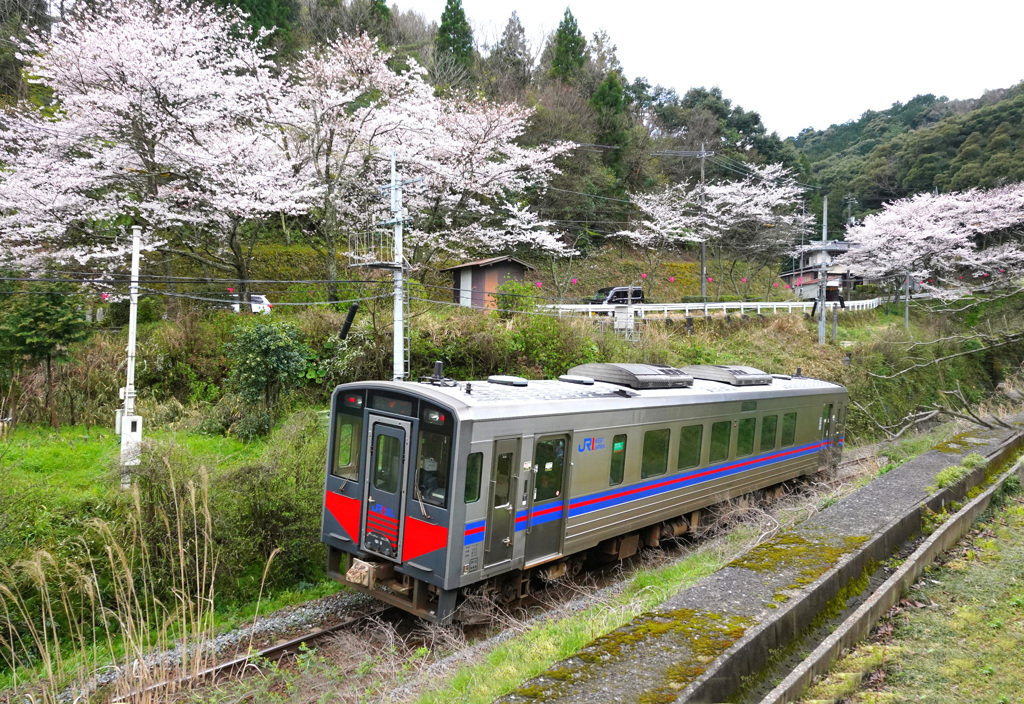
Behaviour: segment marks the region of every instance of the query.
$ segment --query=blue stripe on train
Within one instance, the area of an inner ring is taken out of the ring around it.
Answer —
[[[727,463],[705,467],[696,472],[675,476],[663,475],[655,479],[636,485],[581,497],[570,503],[568,515],[574,517],[639,500],[653,497],[663,493],[740,473],[786,460],[805,456],[819,451],[830,443],[826,440],[811,444],[747,459],[740,462]],[[534,505],[530,524],[535,526],[563,518],[563,510],[560,504],[552,503]],[[465,544],[470,545],[482,542],[485,534],[485,520],[479,520],[466,525]],[[524,531],[527,526],[528,510],[523,509],[516,512],[516,532]],[[836,442],[844,445],[844,438],[839,438]]]
[[[653,497],[663,493],[763,467],[781,461],[795,458],[818,452],[825,443],[820,442],[742,461],[709,466],[698,471],[676,476],[663,475],[655,479],[633,486],[581,497],[570,503],[569,516],[575,517],[591,512],[614,507],[634,501]]]
[[[466,524],[464,538],[464,545],[470,545],[484,541],[486,520],[479,520]]]

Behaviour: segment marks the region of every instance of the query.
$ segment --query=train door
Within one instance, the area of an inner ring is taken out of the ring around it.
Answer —
[[[821,439],[823,442],[819,454],[819,467],[827,465],[832,467],[838,462],[839,452],[839,447],[835,433],[836,427],[835,408],[835,404],[828,403],[823,405],[822,415],[820,421]]]
[[[370,445],[367,455],[367,469],[366,498],[363,519],[364,527],[361,547],[367,551],[397,562],[401,553],[404,495],[408,477],[410,424],[399,420],[369,415]]]
[[[822,434],[821,437],[829,446],[834,442],[833,429],[834,425],[833,420],[833,414],[834,404],[825,404],[823,408],[820,426]]]
[[[489,567],[512,559],[515,535],[515,498],[514,479],[518,465],[519,439],[504,439],[495,442],[489,494],[489,499],[484,548],[484,566]]]
[[[560,554],[564,529],[565,488],[568,480],[568,460],[570,452],[569,437],[565,435],[542,436],[536,441],[534,452],[534,467],[533,490],[529,499],[526,521],[526,537],[525,558],[527,566]]]

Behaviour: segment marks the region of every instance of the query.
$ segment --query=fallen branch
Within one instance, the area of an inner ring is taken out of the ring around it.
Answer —
[[[891,439],[892,435],[887,428],[876,421],[867,409],[851,398],[850,402],[866,415],[865,416]]]
[[[981,419],[972,413],[969,415],[963,414],[938,405],[933,403],[931,407],[935,408],[937,413],[940,413],[972,422],[988,429],[994,429],[995,426]]]
[[[935,416],[939,414],[939,411],[933,411],[923,414],[918,414],[916,418],[902,428],[897,434],[889,436],[892,441],[898,438],[909,429],[934,418]]]

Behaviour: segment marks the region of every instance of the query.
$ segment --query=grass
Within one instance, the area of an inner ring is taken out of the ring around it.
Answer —
[[[588,608],[560,619],[549,618],[528,627],[517,636],[496,646],[480,663],[462,668],[440,686],[425,693],[417,700],[419,704],[437,704],[456,701],[465,704],[490,702],[545,671],[557,662],[569,657],[595,639],[623,625],[660,604],[666,599],[725,566],[742,546],[747,546],[757,533],[749,526],[742,526],[720,539],[707,544],[698,551],[682,559],[661,567],[643,568],[634,573],[622,591]]]
[[[84,426],[63,426],[58,432],[47,426],[20,425],[9,439],[6,451],[0,458],[0,467],[9,471],[12,477],[26,479],[60,477],[60,486],[73,492],[91,492],[100,487],[119,455],[120,439],[111,428],[93,426],[88,432]],[[245,443],[232,437],[176,432],[155,428],[144,433],[145,438],[160,441],[173,441],[212,469],[233,468],[258,458],[265,446],[264,442]]]
[[[16,652],[50,652],[49,656],[12,672],[9,662],[0,657],[0,691],[17,684],[43,689],[44,699],[65,682],[107,662],[120,662],[145,649],[166,647],[183,630],[202,631],[203,637],[250,622],[258,610],[261,614],[337,592],[340,585],[316,579],[284,581],[271,592],[261,587],[262,558],[252,562],[252,577],[263,596],[236,589],[229,598],[213,592],[213,575],[191,578],[188,585],[174,588],[179,609],[164,613],[133,614],[131,591],[138,589],[137,602],[154,605],[159,599],[145,590],[150,588],[144,545],[139,538],[145,524],[131,493],[118,491],[114,467],[119,451],[119,439],[105,428],[64,427],[61,431],[22,425],[0,450],[0,606],[23,608],[39,622],[63,623],[52,633],[39,633],[40,641],[15,644]],[[167,498],[171,526],[183,523],[185,534],[167,535],[166,544],[184,541],[172,556],[200,561],[221,576],[225,564],[233,561],[236,571],[244,566],[220,544],[235,524],[245,533],[244,517],[231,513],[244,505],[229,502],[236,470],[244,466],[262,465],[276,467],[285,482],[296,480],[299,462],[321,478],[323,462],[318,456],[317,441],[307,426],[309,412],[285,421],[268,440],[246,444],[234,438],[155,429],[146,435],[154,444],[145,463],[161,466],[161,458],[187,475],[194,470],[202,481],[203,501],[181,496],[189,485],[180,483],[159,489],[177,493],[178,499]],[[109,613],[117,623],[96,642],[96,630],[81,625],[76,614],[64,613],[64,594],[90,612]],[[217,474],[224,474],[217,486],[221,514],[211,518],[206,486]],[[11,632],[4,627],[5,613],[0,607],[0,656],[9,652]],[[195,616],[187,621],[180,608],[189,603]],[[204,587],[199,594],[189,592],[197,578]],[[95,600],[124,597],[125,605]],[[91,575],[89,567],[98,561],[103,567]],[[208,525],[196,529],[196,514]],[[166,574],[166,554],[157,565]],[[133,569],[142,580],[137,582],[126,573]],[[182,513],[184,503],[192,506],[191,513]],[[246,574],[237,573],[234,580],[247,580]],[[203,540],[188,537],[199,530]],[[281,499],[275,489],[272,501]],[[320,478],[314,492],[319,497]],[[14,614],[19,624],[28,622]]]
[[[861,646],[833,667],[833,674],[804,694],[804,702],[827,699],[836,693],[852,703],[923,701],[935,704],[957,704],[964,702],[1003,704],[1019,701],[1024,688],[1024,670],[1021,666],[1020,644],[1024,638],[1024,513],[1024,502],[1019,497],[976,524],[969,537],[944,556],[945,562],[930,569],[876,633],[882,634],[874,643]],[[838,686],[842,673],[860,672],[871,671],[866,687],[857,676],[854,687]],[[868,662],[869,667],[858,667],[857,662]]]

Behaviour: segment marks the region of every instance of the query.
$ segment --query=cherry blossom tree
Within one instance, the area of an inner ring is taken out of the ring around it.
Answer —
[[[84,7],[69,16],[52,38],[34,37],[22,50],[31,75],[52,90],[55,102],[44,109],[24,107],[8,116],[7,129],[0,133],[0,158],[8,167],[0,176],[0,233],[8,250],[22,256],[123,257],[114,237],[133,221],[149,225],[147,245],[241,278],[243,298],[256,242],[274,214],[300,216],[325,261],[329,279],[337,279],[338,257],[349,248],[354,235],[371,229],[373,216],[380,211],[379,187],[388,182],[389,153],[398,152],[403,178],[422,177],[422,183],[405,201],[417,221],[409,233],[413,260],[423,264],[440,251],[452,254],[508,248],[517,232],[535,247],[544,242],[558,249],[557,238],[541,234],[536,223],[524,229],[512,207],[529,187],[543,187],[565,145],[531,148],[518,145],[531,111],[515,106],[497,105],[474,96],[436,96],[416,64],[401,73],[390,69],[388,56],[368,37],[343,37],[300,55],[292,68],[274,67],[258,36],[249,35],[240,11],[170,0],[158,7],[144,0],[117,0],[100,8]]]
[[[749,175],[739,181],[710,185],[706,189],[702,216],[709,231],[709,243],[721,270],[725,271],[737,295],[745,295],[755,276],[761,271],[774,266],[789,253],[795,240],[811,226],[812,218],[796,211],[805,189],[794,181],[789,171],[779,164],[762,167],[749,167]],[[718,289],[720,293],[722,280],[719,276]]]
[[[771,266],[788,253],[801,230],[809,226],[810,218],[796,213],[796,207],[803,190],[780,164],[760,168],[751,166],[749,175],[738,181],[704,185],[684,183],[669,187],[658,193],[633,196],[632,201],[642,216],[638,225],[618,234],[646,253],[649,268],[653,271],[657,268],[665,251],[684,244],[706,242],[729,277],[737,294],[745,293],[753,277],[764,268]],[[717,287],[721,294],[721,276]]]
[[[0,232],[5,244],[24,258],[94,259],[123,257],[125,238],[116,239],[131,222],[147,225],[147,246],[180,255],[242,279],[241,293],[246,296],[249,267],[263,217],[275,212],[301,212],[308,207],[304,193],[291,187],[292,166],[282,157],[284,136],[270,118],[269,107],[280,102],[281,84],[275,77],[269,55],[247,29],[241,11],[170,0],[157,5],[143,0],[118,0],[110,4],[80,6],[67,15],[52,37],[32,36],[21,50],[29,75],[52,91],[53,103],[43,108],[24,105],[4,116],[7,128],[0,133],[0,158],[8,167],[0,176]]]
[[[528,110],[450,93],[438,97],[424,78],[424,70],[414,63],[406,72],[394,72],[388,64],[390,55],[380,50],[372,38],[342,37],[301,57],[289,78],[290,89],[276,112],[288,135],[290,160],[297,165],[297,191],[315,194],[316,207],[307,215],[314,241],[325,262],[329,278],[335,278],[338,256],[350,249],[353,239],[372,228],[374,216],[384,213],[380,187],[388,183],[391,151],[397,153],[401,178],[422,180],[404,192],[405,204],[415,221],[407,233],[411,261],[423,265],[440,252],[457,257],[469,252],[507,250],[522,243],[559,249],[557,238],[542,234],[536,220],[525,228],[521,212],[514,207],[517,196],[531,186],[542,186],[555,170],[553,159],[569,145],[529,148],[517,145],[530,114]]]
[[[685,244],[703,242],[708,233],[700,208],[698,193],[691,184],[681,183],[652,194],[636,194],[631,199],[641,217],[633,228],[616,233],[617,237],[624,239],[645,256],[647,272],[656,277],[664,257],[670,251]]]
[[[981,282],[990,287],[1010,286],[1016,282],[1024,256],[1020,238],[1024,233],[1024,183],[999,188],[940,194],[926,193],[886,204],[881,212],[868,216],[861,224],[847,231],[846,240],[855,246],[837,261],[869,279],[892,279],[900,286],[907,278],[938,299],[950,299],[965,295],[973,284]]]

